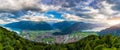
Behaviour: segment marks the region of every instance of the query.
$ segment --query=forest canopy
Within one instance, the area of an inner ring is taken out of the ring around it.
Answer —
[[[0,50],[120,50],[120,37],[108,34],[109,35],[101,36],[91,35],[80,40],[76,42],[64,44],[46,44],[38,42],[34,42],[30,41],[18,36],[18,35],[14,33],[16,32],[9,31],[1,27],[0,28]]]

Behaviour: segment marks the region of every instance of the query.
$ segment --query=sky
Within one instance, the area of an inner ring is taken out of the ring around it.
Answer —
[[[37,21],[35,22],[42,21],[47,21],[45,22],[52,21],[58,22],[63,21],[77,21],[93,23],[105,23],[110,25],[108,26],[112,26],[120,23],[120,0],[0,0],[1,5],[0,6],[0,24],[5,24],[14,22],[25,21]]]

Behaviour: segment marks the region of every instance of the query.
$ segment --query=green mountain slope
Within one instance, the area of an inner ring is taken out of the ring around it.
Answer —
[[[37,49],[41,49],[42,50],[43,47],[44,49],[45,44],[41,43],[35,43],[22,38],[17,35],[13,32],[11,32],[1,27],[0,28],[0,50],[2,49],[5,50],[19,50],[17,49],[22,50],[34,50],[34,48]],[[39,46],[38,47],[38,45],[39,45]]]
[[[0,28],[0,50],[120,50],[120,37],[118,37],[110,35],[102,36],[98,36],[92,35],[80,40],[80,41],[75,42],[66,44],[46,44],[34,42],[24,39],[20,37],[13,32],[7,30],[1,27]]]

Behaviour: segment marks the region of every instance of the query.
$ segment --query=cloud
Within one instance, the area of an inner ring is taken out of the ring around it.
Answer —
[[[75,1],[71,0],[48,0],[50,1],[46,0],[0,0],[1,5],[0,6],[0,11],[8,11],[6,12],[2,12],[2,13],[0,12],[0,19],[1,23],[6,23],[20,21],[24,20],[35,21],[55,21],[57,22],[66,20],[69,21],[80,21],[85,22],[100,23],[109,23],[107,22],[109,18],[120,17],[120,13],[119,11],[115,11],[115,10],[119,10],[120,5],[119,7],[118,4],[119,6],[120,2],[119,0],[116,1],[112,0],[84,0],[86,1],[80,0],[82,1],[78,0]],[[48,15],[52,17],[51,18],[46,16],[45,13],[50,10],[56,10],[54,11],[58,12],[62,14],[61,18],[62,17],[64,18],[62,19],[55,18],[54,14],[50,15],[52,14]],[[20,12],[19,15],[20,13],[20,17],[17,16],[15,12],[15,14],[12,12],[10,11]],[[36,11],[32,11],[31,9],[37,9]],[[15,18],[16,17],[18,18]]]
[[[26,14],[21,16],[17,18],[11,17],[12,16],[16,16],[14,14],[8,13],[0,13],[0,22],[1,20],[0,24],[5,24],[14,22],[25,21],[36,21],[34,22],[44,21],[48,22],[52,21],[57,22],[64,21],[64,19],[59,19],[52,17],[54,18],[50,18],[45,15],[45,13],[36,12],[32,11],[28,11]]]
[[[80,21],[84,19],[84,18],[71,14],[66,14],[66,12],[63,16],[64,19],[68,21]]]
[[[5,24],[13,22],[18,22],[18,20],[16,19],[10,18],[6,18],[4,19],[0,19],[0,24]]]
[[[35,22],[43,21],[47,21],[45,22],[52,21],[59,22],[60,21],[64,21],[62,19],[50,18],[48,17],[43,14],[42,14],[38,16],[29,15],[25,15],[17,19],[21,20],[20,21],[24,20],[31,21],[37,21]]]
[[[5,24],[7,22],[4,22],[1,18],[0,20],[0,24]]]
[[[1,6],[0,4],[0,9],[7,10],[18,10],[23,8],[32,7],[36,5],[35,1],[33,0],[0,0]]]
[[[120,0],[106,0],[108,3],[113,4],[115,5],[112,7],[113,10],[120,11],[120,5],[119,7],[120,3]]]
[[[0,6],[0,10],[3,11],[15,11],[23,9],[37,9],[42,11],[46,11],[52,9],[56,10],[60,8],[60,6],[47,5],[39,3],[41,0],[0,0],[1,5]]]

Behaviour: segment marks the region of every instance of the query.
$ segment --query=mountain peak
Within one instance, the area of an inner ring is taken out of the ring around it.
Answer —
[[[16,28],[26,30],[52,30],[52,26],[47,23],[48,22],[42,22],[44,21],[40,22],[28,21],[19,21],[21,22],[16,22],[4,25],[6,26],[4,27]]]
[[[99,32],[97,33],[100,35],[113,34],[113,35],[117,34],[115,35],[120,35],[120,24],[118,24],[113,26],[112,26]]]

